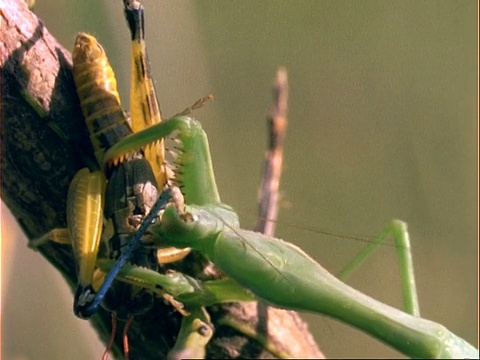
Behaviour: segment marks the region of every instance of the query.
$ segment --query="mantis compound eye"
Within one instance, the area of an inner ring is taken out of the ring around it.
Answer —
[[[195,215],[191,213],[187,212],[183,214],[181,214],[182,219],[186,222],[195,222],[199,220],[198,216]]]

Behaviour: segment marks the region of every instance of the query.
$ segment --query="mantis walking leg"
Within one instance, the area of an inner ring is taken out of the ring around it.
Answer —
[[[195,359],[201,359],[205,358],[206,352],[206,346],[213,335],[213,330],[211,326],[209,315],[202,307],[195,309],[190,316],[183,317],[181,329],[174,347],[172,348],[167,357],[168,360]]]
[[[411,251],[410,241],[406,223],[398,220],[392,220],[387,226],[378,237],[377,237],[368,245],[360,251],[338,275],[339,279],[344,280],[356,269],[360,266],[373,251],[391,235],[395,241],[401,277],[404,306],[405,311],[414,316],[420,316],[419,303],[416,288]]]

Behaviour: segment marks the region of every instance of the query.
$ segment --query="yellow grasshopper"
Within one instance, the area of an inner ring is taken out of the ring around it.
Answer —
[[[125,13],[132,36],[131,47],[131,60],[130,125],[126,114],[121,106],[114,73],[103,48],[92,35],[78,33],[73,52],[73,76],[98,166],[94,169],[83,168],[75,176],[70,185],[67,202],[67,217],[68,229],[55,229],[33,242],[31,246],[38,246],[48,239],[61,243],[72,244],[77,267],[78,285],[74,302],[74,313],[81,318],[88,318],[96,312],[100,304],[112,313],[112,338],[106,350],[106,355],[112,345],[117,318],[127,321],[124,331],[125,354],[128,358],[128,342],[126,334],[133,317],[149,310],[153,303],[153,291],[120,282],[112,282],[115,276],[105,279],[105,275],[96,268],[99,250],[103,257],[114,259],[121,257],[130,240],[154,205],[171,176],[165,162],[164,145],[161,139],[147,149],[136,151],[123,158],[114,158],[104,166],[103,162],[105,151],[129,135],[161,122],[162,118],[150,72],[144,37],[144,21],[143,8],[137,1],[124,1]],[[165,264],[179,260],[188,254],[189,249],[168,248],[159,250],[143,238],[139,246],[132,250],[130,256],[122,256],[123,260],[137,266],[157,271],[160,263]],[[158,220],[157,210],[152,214],[154,222]]]

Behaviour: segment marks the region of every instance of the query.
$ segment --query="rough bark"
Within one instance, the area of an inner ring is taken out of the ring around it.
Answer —
[[[1,104],[2,125],[1,130],[1,196],[29,239],[37,237],[56,227],[65,227],[66,199],[69,183],[77,171],[84,166],[82,152],[93,154],[82,116],[71,73],[71,58],[69,52],[64,49],[47,30],[44,24],[19,0],[0,0],[1,32],[0,48],[2,93]],[[269,338],[276,348],[292,357],[303,357],[317,358],[322,356],[303,322],[294,313],[267,307],[265,312],[258,314],[255,303],[215,305],[209,309],[215,329],[215,335],[208,347],[208,358],[271,358],[272,354],[258,342],[238,331],[242,326],[257,334],[262,333]],[[150,312],[135,319],[129,331],[131,359],[162,359],[173,345],[180,323],[180,315],[159,298]],[[40,252],[48,261],[60,271],[73,290],[76,282],[75,268],[71,249],[67,246],[50,243],[41,247]],[[90,320],[104,342],[108,340],[111,329],[109,314],[102,309]],[[115,354],[121,358],[121,326],[117,334]]]

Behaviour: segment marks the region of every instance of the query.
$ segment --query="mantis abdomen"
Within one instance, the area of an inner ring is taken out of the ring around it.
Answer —
[[[336,278],[299,248],[287,242],[255,232],[242,229],[228,220],[226,215],[227,207],[213,204],[209,206],[187,206],[183,217],[173,208],[169,208],[165,211],[160,225],[152,226],[150,230],[163,242],[173,246],[189,246],[201,252],[229,277],[248,289],[258,297],[278,307],[301,311],[309,311],[327,315],[345,322],[365,331],[410,356],[425,358],[441,358],[478,357],[478,351],[465,341],[452,333],[442,325],[401,311],[380,302],[350,287]]]

